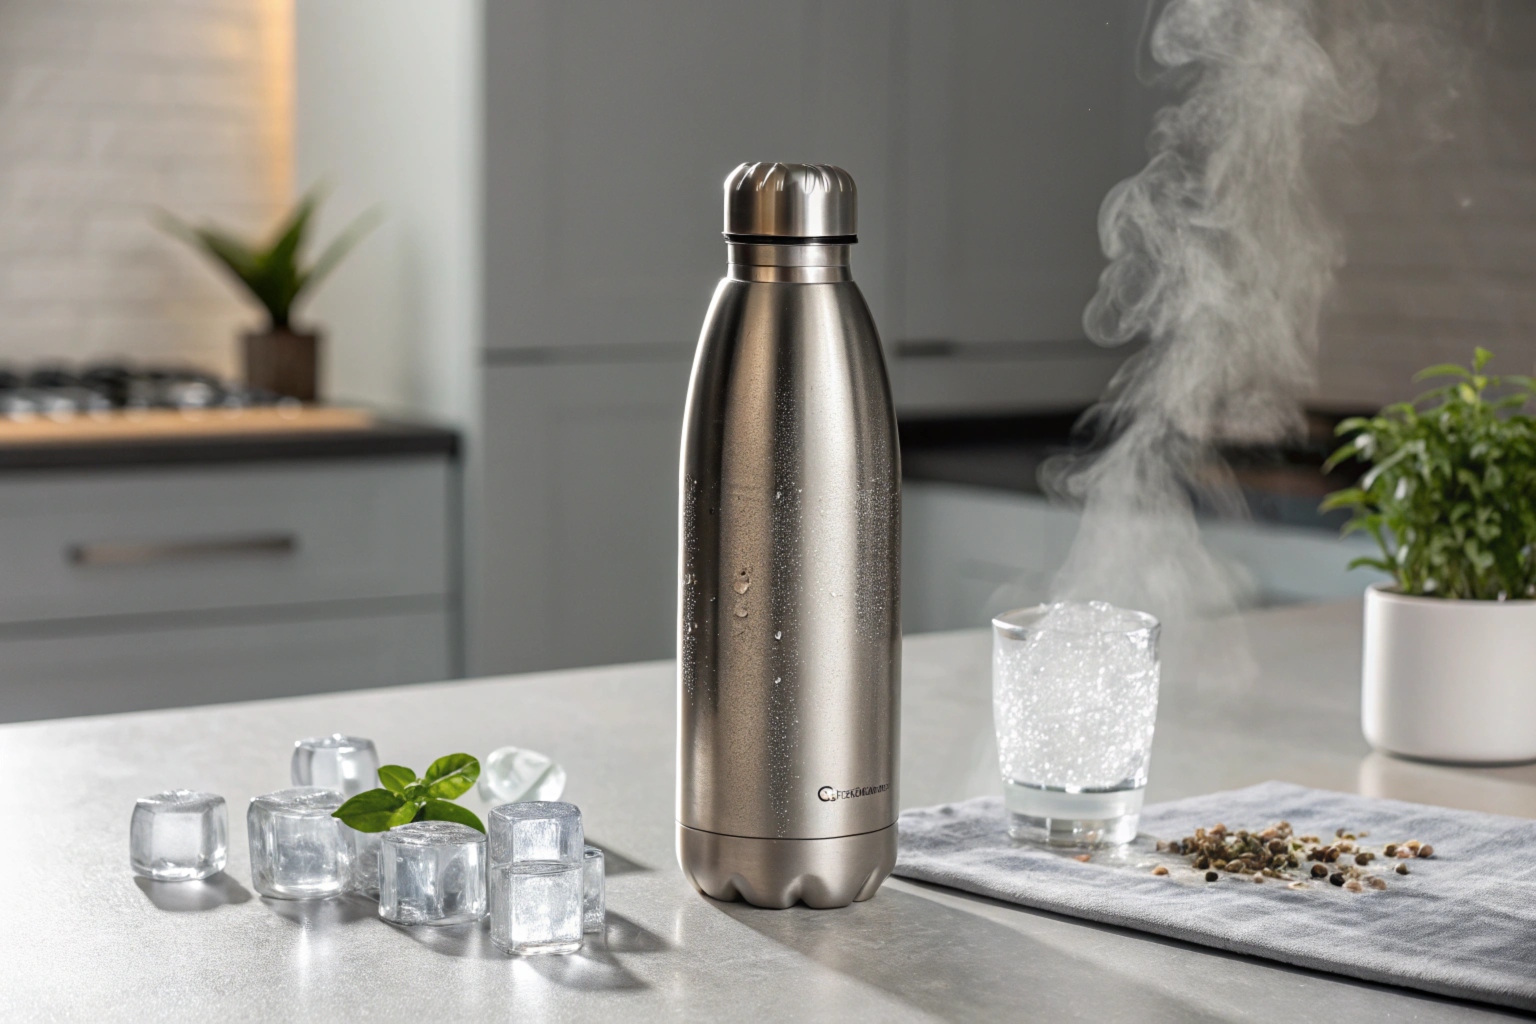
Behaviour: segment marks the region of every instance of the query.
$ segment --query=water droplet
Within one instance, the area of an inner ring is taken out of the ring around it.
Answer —
[[[775,631],[774,638],[776,641],[781,640],[782,636],[782,631]]]

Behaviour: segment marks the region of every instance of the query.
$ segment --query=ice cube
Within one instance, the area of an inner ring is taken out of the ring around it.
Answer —
[[[575,805],[559,802],[525,801],[501,805],[491,810],[489,818],[490,861],[495,865],[539,861],[559,862],[578,870],[581,866],[585,845],[581,812]]]
[[[493,941],[506,952],[522,955],[575,952],[580,946],[583,931],[582,912],[584,864],[584,830],[580,810],[570,803],[526,801],[497,806],[490,812],[491,906],[491,928]]]
[[[582,911],[584,932],[601,932],[605,931],[605,859],[603,850],[589,845],[584,848],[583,869],[583,888]]]
[[[484,761],[479,782],[480,795],[488,802],[557,801],[562,793],[566,780],[566,773],[563,767],[545,755],[534,751],[512,746],[496,749]]]
[[[347,797],[379,786],[378,775],[379,760],[373,742],[366,738],[347,736],[338,733],[328,736],[307,738],[296,741],[291,763],[291,781],[294,786],[311,786],[337,790]]]
[[[344,824],[341,828],[349,865],[346,890],[375,900],[379,898],[379,857],[382,832],[362,832]]]
[[[215,794],[175,789],[139,799],[133,811],[130,829],[130,863],[135,874],[160,881],[181,881],[207,878],[225,868],[227,853],[227,810],[224,798]]]
[[[450,925],[477,922],[487,910],[486,856],[486,836],[475,828],[453,822],[423,821],[399,826],[382,834],[379,849],[379,914],[383,919],[402,924]]]
[[[491,870],[491,934],[493,942],[503,951],[518,955],[567,954],[580,950],[583,932],[582,896],[583,868],[579,863],[574,866],[561,862],[535,861],[493,866]]]
[[[344,800],[338,791],[315,787],[297,787],[252,798],[248,809],[247,825],[253,886],[263,895],[283,899],[317,899],[341,893],[349,875],[349,845],[343,838],[341,821],[331,816]]]

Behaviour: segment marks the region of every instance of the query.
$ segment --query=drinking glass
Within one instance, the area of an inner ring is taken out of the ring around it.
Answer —
[[[1142,802],[1155,721],[1160,672],[1158,653],[1159,622],[1151,615],[1096,602],[1059,602],[1009,612],[994,619],[993,678],[994,713],[1009,832],[1013,838],[1064,846],[1095,846],[1125,843],[1134,838]]]

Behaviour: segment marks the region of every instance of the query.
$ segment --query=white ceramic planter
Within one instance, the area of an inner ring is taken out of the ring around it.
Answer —
[[[1536,760],[1536,601],[1457,601],[1401,595],[1378,583],[1366,592],[1362,701],[1362,724],[1366,740],[1378,750],[1428,760],[1465,763],[1505,763]]]

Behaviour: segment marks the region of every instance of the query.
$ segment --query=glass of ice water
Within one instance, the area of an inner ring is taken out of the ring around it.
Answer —
[[[1057,603],[1012,611],[994,619],[993,676],[994,718],[1011,837],[1067,847],[1123,844],[1134,838],[1142,802],[1155,721],[1160,673],[1158,653],[1159,623],[1153,616],[1096,601]]]

